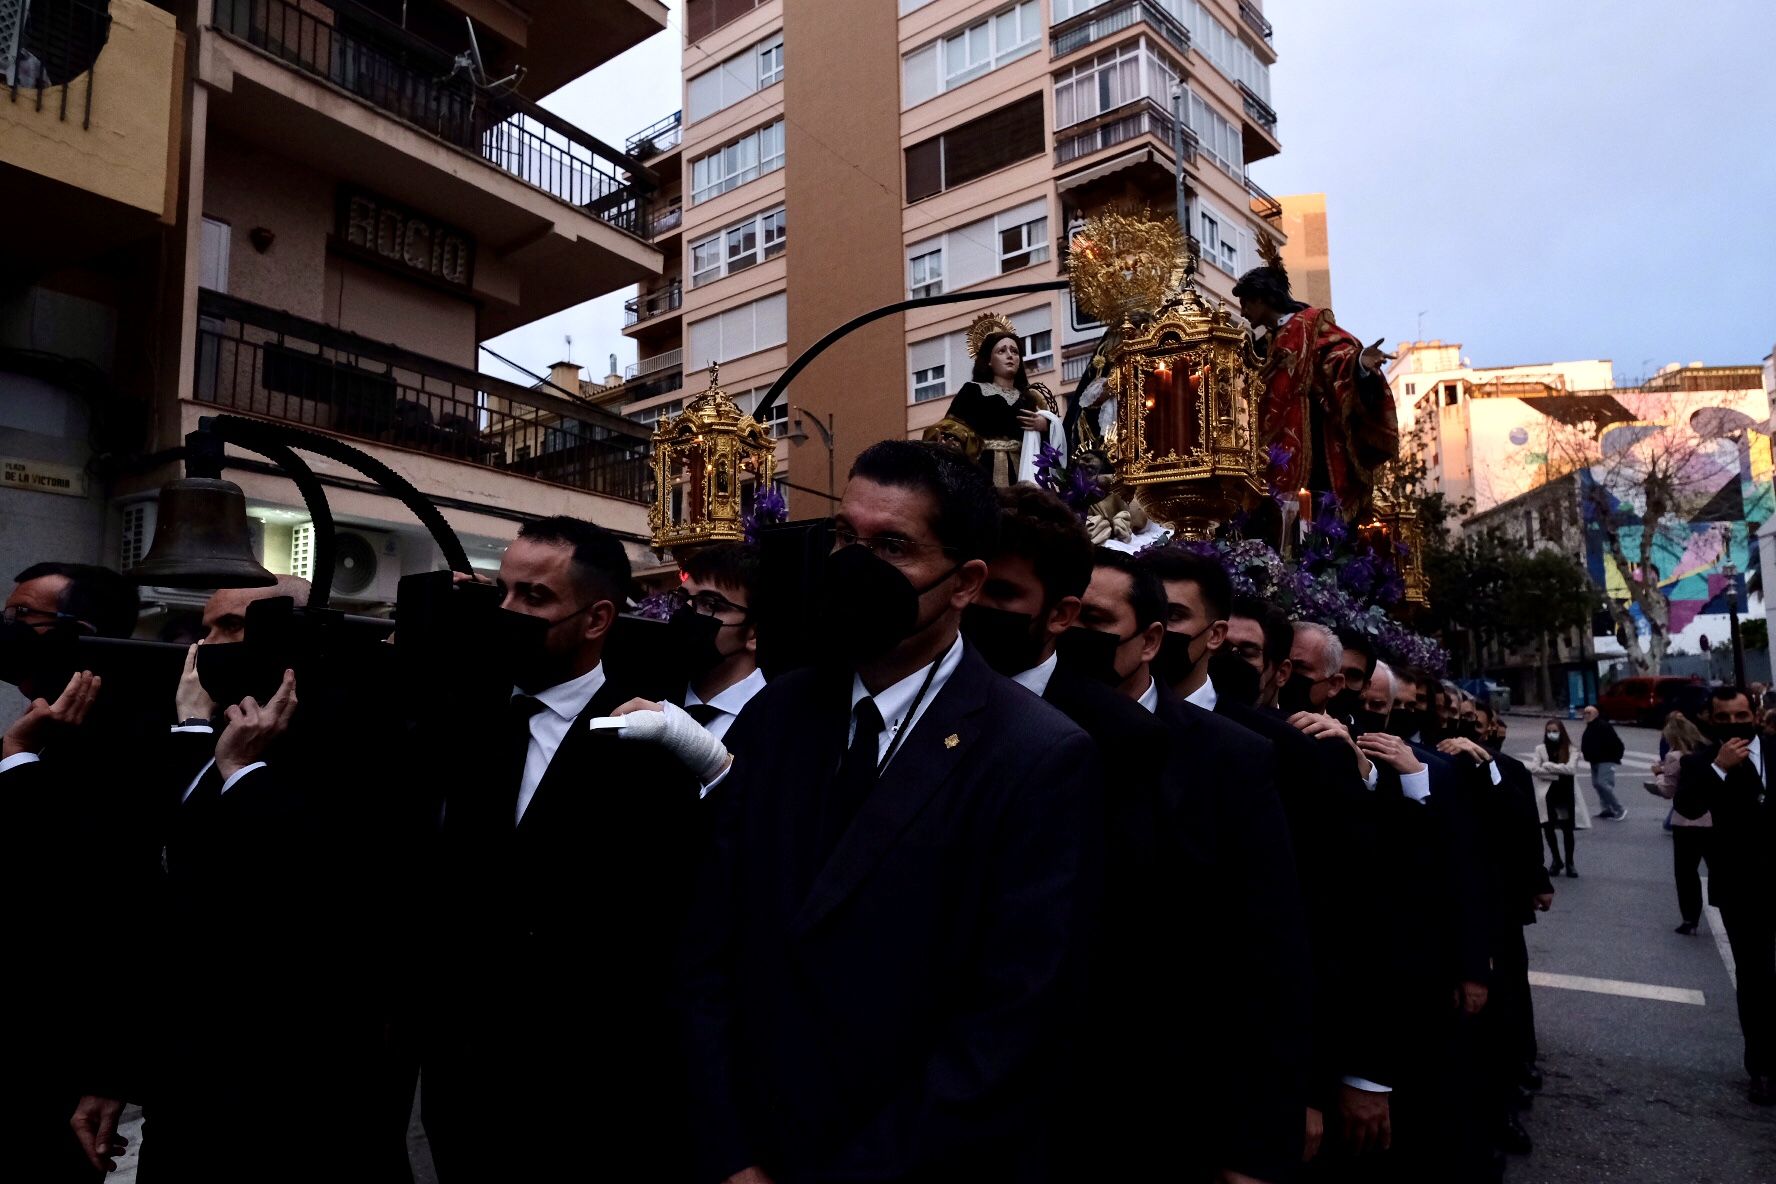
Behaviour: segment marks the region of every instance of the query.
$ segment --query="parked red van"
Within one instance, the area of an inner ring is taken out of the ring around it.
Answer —
[[[1635,676],[1619,680],[1602,689],[1598,702],[1599,713],[1607,720],[1649,726],[1660,726],[1671,710],[1690,706],[1686,700],[1695,698],[1695,691],[1686,692],[1686,688],[1697,688],[1703,685],[1699,678],[1676,676]]]

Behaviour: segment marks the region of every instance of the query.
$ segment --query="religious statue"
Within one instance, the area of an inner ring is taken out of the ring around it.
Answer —
[[[1064,455],[1067,444],[1057,403],[1046,385],[1029,383],[1024,371],[1021,338],[1009,320],[993,313],[978,317],[968,331],[968,346],[974,361],[972,380],[961,387],[953,397],[947,418],[926,432],[926,438],[957,445],[988,473],[996,486],[1035,482],[1041,445],[1045,444]]]
[[[1126,495],[1117,487],[1115,472],[1106,454],[1098,450],[1087,449],[1075,453],[1074,466],[1098,488],[1100,495],[1085,509],[1085,527],[1093,544],[1131,553],[1169,541],[1174,533],[1168,525],[1153,521],[1137,495]]]
[[[1259,446],[1280,461],[1280,474],[1273,465],[1270,481],[1276,488],[1334,493],[1346,518],[1364,514],[1370,501],[1377,468],[1399,456],[1399,437],[1394,398],[1382,370],[1389,358],[1377,342],[1367,348],[1336,324],[1330,310],[1312,308],[1292,297],[1289,280],[1274,239],[1264,234],[1259,248],[1267,263],[1244,274],[1233,289],[1244,317],[1251,323],[1265,387],[1257,418]]]

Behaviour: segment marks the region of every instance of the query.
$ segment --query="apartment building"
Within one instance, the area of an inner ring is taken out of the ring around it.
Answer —
[[[488,567],[527,516],[565,512],[610,525],[646,558],[647,430],[561,389],[518,385],[477,372],[478,342],[606,292],[655,281],[665,267],[644,220],[663,184],[651,167],[538,106],[534,100],[666,28],[667,8],[655,0],[0,0],[0,176],[16,218],[0,249],[1,575],[45,557],[132,565],[152,538],[158,485],[180,472],[176,450],[202,415],[250,415],[345,438],[402,474],[442,508],[478,563]],[[441,565],[433,543],[400,505],[339,464],[315,462],[343,531],[334,599],[368,609],[389,603],[400,575]],[[297,490],[262,458],[242,454],[226,475],[245,489],[267,567],[309,575],[314,531]],[[152,596],[177,611],[190,597]]]
[[[595,390],[599,403],[650,425],[706,385],[709,362],[720,361],[722,386],[748,409],[800,352],[855,315],[908,298],[1017,284],[1063,276],[1070,234],[1091,214],[1108,208],[1176,210],[1181,164],[1188,228],[1200,244],[1203,288],[1227,300],[1238,272],[1256,264],[1259,230],[1280,231],[1282,207],[1247,178],[1246,165],[1281,151],[1269,97],[1272,31],[1257,5],[1243,0],[904,0],[895,4],[837,5],[818,0],[686,0],[683,111],[642,133],[630,150],[670,180],[649,215],[665,274],[631,301],[626,328],[640,355],[623,382]],[[1008,314],[1023,336],[1031,379],[1070,392],[1102,330],[1077,311],[1063,292],[919,309],[860,328],[810,366],[768,416],[782,440],[778,467],[795,515],[824,513],[853,455],[875,439],[916,433],[943,417],[951,394],[970,377],[965,328],[983,310]]]

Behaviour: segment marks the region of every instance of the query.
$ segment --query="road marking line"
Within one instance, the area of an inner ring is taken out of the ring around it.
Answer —
[[[1717,907],[1710,903],[1705,905],[1708,927],[1736,992],[1737,989],[1736,964],[1720,913]],[[1700,877],[1705,902],[1707,898],[1709,877],[1704,876]]]
[[[1546,987],[1702,1006],[1706,1005],[1704,993],[1698,990],[1630,982],[1619,980],[1557,974],[1531,970],[1528,976],[1531,985]]]

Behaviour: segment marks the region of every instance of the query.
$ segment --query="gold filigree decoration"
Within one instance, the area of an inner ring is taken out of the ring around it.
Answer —
[[[1073,238],[1069,258],[1069,279],[1076,303],[1082,311],[1107,324],[1115,324],[1136,313],[1157,311],[1172,293],[1180,260],[1186,250],[1185,238],[1174,217],[1155,218],[1149,210],[1136,215],[1113,212],[1094,215]]]
[[[656,500],[649,513],[655,548],[693,546],[745,539],[742,490],[748,485],[760,490],[771,486],[775,460],[775,443],[762,425],[741,410],[720,386],[718,365],[711,364],[708,388],[689,402],[678,416],[662,419],[652,436]]]

